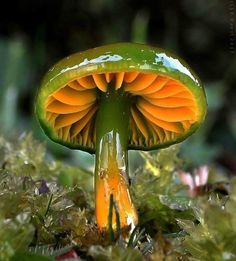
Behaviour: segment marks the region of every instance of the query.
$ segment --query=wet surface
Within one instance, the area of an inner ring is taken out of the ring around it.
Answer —
[[[122,145],[120,134],[114,130],[107,133],[102,137],[100,141],[97,155],[96,178],[95,183],[96,203],[96,215],[97,223],[100,228],[108,227],[108,219],[111,193],[113,196],[114,203],[119,214],[121,228],[129,226],[132,228],[134,227],[138,220],[136,211],[131,199],[129,191],[129,182],[127,170],[127,151]],[[112,225],[115,229],[116,224],[116,220],[115,209],[113,207]]]
[[[113,194],[114,201],[118,210],[120,221],[122,227],[130,225],[133,227],[137,222],[137,214],[131,199],[126,179],[126,174],[124,171],[117,169],[110,165],[108,169],[104,170],[104,169],[99,172],[99,177],[96,181],[96,212],[97,222],[100,227],[106,227],[108,223],[109,205],[110,195]],[[115,216],[115,211],[113,208],[113,218],[112,223],[114,227],[116,223]]]

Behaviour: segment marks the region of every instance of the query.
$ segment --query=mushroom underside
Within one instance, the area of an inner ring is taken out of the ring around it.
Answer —
[[[64,86],[50,95],[45,102],[46,119],[50,127],[54,129],[57,137],[65,142],[76,144],[93,149],[95,149],[96,139],[95,120],[99,104],[99,93],[105,93],[111,88],[115,88],[115,90],[123,91],[130,95],[131,104],[130,109],[129,132],[129,144],[135,146],[150,147],[155,145],[173,142],[181,136],[188,132],[191,126],[198,121],[198,113],[199,115],[196,99],[189,89],[181,82],[166,76],[152,73],[132,72],[115,72],[109,73],[93,74],[70,81]]]

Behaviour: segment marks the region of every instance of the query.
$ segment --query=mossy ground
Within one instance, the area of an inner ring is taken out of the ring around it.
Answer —
[[[131,189],[134,201],[139,213],[139,224],[128,238],[123,239],[119,231],[100,232],[95,224],[94,215],[93,192],[93,174],[80,168],[66,165],[65,163],[49,160],[44,145],[34,140],[31,135],[23,135],[17,140],[11,142],[0,137],[0,260],[97,260],[208,260],[236,260],[236,179],[229,180],[226,176],[222,176],[216,168],[210,168],[208,183],[198,186],[194,198],[189,196],[189,188],[181,183],[178,172],[187,175],[184,159],[179,158],[178,147],[174,146],[156,153],[141,153],[144,162],[131,177]],[[193,179],[197,172],[190,169]],[[114,232],[112,238],[110,232]]]

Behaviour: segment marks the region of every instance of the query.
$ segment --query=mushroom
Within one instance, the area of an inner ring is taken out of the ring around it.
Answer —
[[[36,112],[42,127],[46,134],[54,141],[70,148],[82,150],[96,155],[95,174],[95,208],[97,224],[102,229],[108,228],[109,199],[112,194],[119,214],[121,227],[134,226],[138,221],[137,213],[131,199],[128,178],[128,150],[143,150],[147,151],[162,148],[182,141],[192,134],[201,124],[205,117],[207,105],[204,90],[197,76],[192,72],[187,64],[172,54],[161,49],[145,45],[130,43],[116,43],[73,54],[60,61],[48,71],[38,92],[36,103]],[[111,226],[116,227],[114,217]]]

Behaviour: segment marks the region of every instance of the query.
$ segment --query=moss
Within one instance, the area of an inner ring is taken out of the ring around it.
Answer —
[[[25,135],[18,140],[11,142],[0,137],[1,166],[0,178],[0,260],[15,260],[19,257],[23,260],[44,260],[52,260],[65,253],[76,253],[77,257],[86,260],[199,260],[234,260],[236,255],[235,249],[236,227],[236,179],[232,179],[228,190],[221,194],[218,189],[219,181],[215,190],[204,189],[198,198],[189,198],[187,187],[181,184],[176,174],[180,169],[184,172],[184,161],[178,157],[178,147],[172,147],[159,153],[142,153],[143,163],[131,180],[132,193],[139,212],[140,222],[131,235],[126,233],[126,236],[115,232],[115,236],[112,241],[108,233],[99,231],[94,221],[94,208],[92,199],[93,195],[91,182],[93,177],[86,171],[51,160],[47,162],[45,146],[32,139],[32,135]],[[61,178],[62,173],[73,176],[73,182],[64,184]],[[211,172],[211,176],[220,176],[215,167]],[[224,182],[228,180],[225,176]]]

